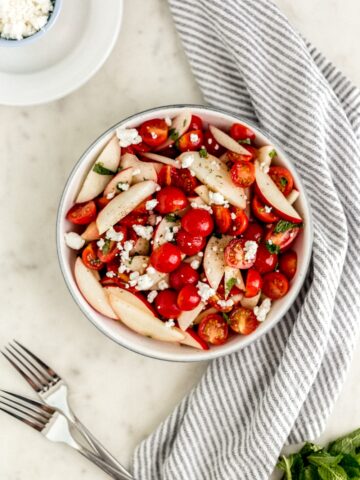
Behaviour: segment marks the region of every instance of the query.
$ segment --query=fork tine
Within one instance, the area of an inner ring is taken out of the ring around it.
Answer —
[[[15,413],[0,406],[0,410],[21,421],[40,432],[44,429],[40,426],[31,421],[20,416]]]
[[[8,391],[4,390],[0,390],[0,394],[1,393],[14,398],[20,400],[25,403],[27,408],[31,409],[35,412],[38,413],[40,409],[42,413],[40,414],[51,416],[56,410],[53,408],[45,404],[36,401]],[[4,398],[9,401],[12,401],[21,405],[23,405],[19,403],[12,399],[9,399],[3,395],[0,395],[0,398]]]
[[[34,354],[31,351],[14,339],[13,341],[22,349],[36,362],[46,371],[50,378],[51,377],[55,377],[60,379],[59,375],[55,372],[44,362]]]
[[[6,348],[8,352],[10,351],[14,357],[15,355],[14,351],[15,353],[23,359],[28,370],[29,370],[35,377],[36,375],[39,380],[44,379],[47,383],[50,377],[47,373],[45,370],[45,372],[40,370],[37,365],[33,365],[35,364],[20,350],[14,345],[10,343],[9,344]]]
[[[26,374],[25,371],[20,368],[8,355],[3,352],[1,352],[2,354],[8,361],[23,377],[31,386],[37,392],[41,390],[41,384],[39,383],[35,383],[31,377]]]
[[[39,414],[33,410],[29,410],[27,406],[15,401],[6,399],[5,397],[0,397],[0,404],[4,406],[8,407],[28,417],[43,426],[48,422],[51,417],[47,418],[42,418],[40,412]],[[3,400],[8,400],[8,403]]]

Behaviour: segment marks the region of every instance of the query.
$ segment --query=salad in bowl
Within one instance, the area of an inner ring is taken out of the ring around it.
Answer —
[[[58,242],[61,266],[70,289],[86,315],[106,333],[124,346],[147,355],[173,360],[200,360],[226,354],[243,346],[276,323],[294,301],[307,270],[311,247],[311,218],[303,187],[293,167],[276,146],[255,128],[226,114],[201,106],[156,109],[137,115],[115,127],[92,146],[75,169],[65,189],[58,216]]]

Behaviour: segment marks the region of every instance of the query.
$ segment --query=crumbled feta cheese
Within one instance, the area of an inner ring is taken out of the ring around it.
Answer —
[[[140,275],[138,271],[134,271],[130,273],[129,278],[130,280],[134,280],[138,278]]]
[[[50,14],[53,9],[53,3],[49,0],[33,1],[35,0],[0,0],[0,37],[8,39],[19,40],[32,35],[43,28],[48,21]]]
[[[120,245],[120,249],[121,251],[120,256],[122,263],[127,263],[130,259],[130,251],[132,250],[135,243],[133,240],[127,240],[122,247],[122,245]]]
[[[84,245],[85,241],[80,235],[75,232],[67,232],[69,233],[65,233],[65,241],[67,246],[72,249],[77,250],[81,249]]]
[[[183,168],[187,168],[190,167],[194,160],[194,158],[193,154],[189,152],[184,155],[183,154],[182,161],[182,166]]]
[[[155,274],[156,272],[155,268],[151,266],[150,265],[147,269],[148,274]]]
[[[113,271],[108,271],[107,273],[106,271],[106,275],[108,278],[112,278],[116,277],[116,273]]]
[[[157,186],[155,191],[157,192],[161,190],[161,187],[159,186]]]
[[[118,269],[119,274],[120,273],[123,273],[127,271],[129,271],[129,269],[123,264],[121,264]]]
[[[149,303],[153,303],[154,299],[157,297],[158,293],[156,290],[151,291],[148,295],[147,298],[147,299]]]
[[[168,125],[166,126],[170,126],[172,125],[172,121],[170,117],[165,117],[164,119],[166,124]]]
[[[266,213],[270,213],[272,211],[272,207],[267,205],[264,206],[264,210]]]
[[[158,284],[159,291],[160,290],[164,290],[170,287],[169,286],[169,285],[167,281],[165,280],[161,280]]]
[[[236,218],[236,214],[232,212],[231,215],[230,214],[232,220],[235,220]]]
[[[201,298],[203,302],[205,302],[211,297],[215,295],[215,290],[212,288],[207,284],[203,282],[199,281],[196,286],[198,290],[198,293]]]
[[[116,232],[113,227],[111,227],[107,230],[106,234],[106,238],[116,242],[121,242],[124,238],[124,233],[122,232]]]
[[[265,298],[261,304],[260,306],[255,306],[253,310],[256,317],[259,322],[263,322],[266,318],[271,308],[271,301],[269,298]]]
[[[203,257],[204,255],[204,253],[203,252],[199,252],[197,255],[200,257]]]
[[[171,328],[175,326],[175,322],[174,319],[169,319],[165,322],[165,326],[168,328]]]
[[[258,247],[258,243],[254,241],[250,240],[249,240],[245,242],[245,246],[244,251],[245,249],[245,255],[244,257],[245,261],[249,261],[250,262],[254,260],[255,259]]]
[[[111,192],[106,195],[106,199],[109,199],[110,200],[114,198],[115,194],[115,192]]]
[[[147,240],[150,240],[152,236],[153,231],[153,227],[152,226],[134,225],[132,227],[136,234],[143,238]]]
[[[102,250],[105,244],[105,240],[102,238],[97,241],[97,246]]]
[[[190,141],[193,143],[195,143],[199,141],[199,137],[198,134],[194,133],[191,133],[190,136]]]
[[[133,170],[132,175],[133,176],[137,175],[141,173],[141,171],[138,167],[137,169]]]
[[[116,134],[119,140],[119,143],[121,147],[127,147],[134,144],[138,144],[142,142],[142,138],[139,134],[137,129],[134,128],[128,129],[120,127],[116,129]]]
[[[195,259],[196,260],[193,260],[190,264],[191,267],[196,270],[198,269],[200,265],[200,261]]]
[[[145,274],[140,276],[139,276],[137,280],[137,290],[147,290],[153,286],[153,281],[149,275]]]
[[[128,190],[130,186],[129,183],[125,182],[118,182],[117,185],[117,189],[120,191],[126,191]]]
[[[175,234],[179,231],[179,227],[177,226],[174,226],[170,227],[166,227],[165,230],[164,238],[166,242],[169,242],[173,241],[174,237]]]
[[[156,132],[155,131],[151,131],[150,134],[152,138],[153,140],[154,138],[154,140],[158,138],[158,136]]]
[[[233,300],[230,299],[226,300],[221,300],[221,299],[217,301],[217,303],[221,308],[225,308],[232,307],[234,304]]]
[[[206,210],[210,213],[211,213],[212,215],[213,211],[211,207],[211,206],[204,204],[199,204],[196,202],[192,202],[191,205],[191,207],[197,209],[197,208]]]
[[[157,206],[158,202],[158,200],[154,199],[150,200],[148,200],[145,205],[146,210],[152,210]]]
[[[218,192],[215,192],[209,191],[209,195],[210,203],[212,204],[219,205],[223,205],[227,207],[229,206],[229,204],[222,194]]]

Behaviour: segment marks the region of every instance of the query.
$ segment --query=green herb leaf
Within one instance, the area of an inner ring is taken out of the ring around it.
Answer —
[[[343,457],[340,463],[340,465],[346,472],[349,477],[353,479],[355,477],[356,479],[356,477],[360,478],[360,466],[359,462],[355,456],[348,454],[343,454],[342,457]]]
[[[226,293],[230,292],[232,289],[235,284],[236,286],[237,280],[237,279],[233,277],[229,279],[226,283]]]
[[[284,177],[281,177],[280,180],[280,185],[284,187],[288,184],[288,180]]]
[[[174,141],[178,140],[179,136],[179,134],[177,130],[173,128],[172,127],[169,131],[169,137]]]
[[[269,156],[272,160],[276,155],[277,157],[277,153],[275,149],[273,149],[273,150],[269,152]]]
[[[176,222],[180,217],[178,215],[171,213],[172,214],[167,214],[165,217],[168,222]]]
[[[222,312],[222,315],[225,321],[229,324],[230,322],[230,318],[228,314],[224,312]]]
[[[301,480],[321,480],[319,475],[318,474],[317,467],[316,467],[313,465],[308,465],[304,470],[303,475],[301,478]]]
[[[97,164],[96,162],[93,168],[93,171],[101,175],[114,175],[116,172],[110,170],[105,167],[104,167],[102,162],[98,162]]]
[[[348,480],[348,477],[344,469],[338,465],[334,466],[330,466],[324,465],[325,466],[320,466],[318,469],[318,473],[321,479],[324,480]]]
[[[268,240],[265,244],[268,251],[273,254],[277,254],[280,253],[280,249],[279,245],[277,245],[273,243],[269,243],[269,241]]]
[[[281,233],[293,228],[301,228],[302,226],[302,224],[295,224],[295,223],[284,220],[279,220],[276,225],[274,229],[274,233]]]
[[[331,454],[344,453],[353,454],[357,453],[356,449],[360,447],[360,429],[358,429],[348,435],[341,437],[329,445],[329,451]]]
[[[291,469],[293,462],[293,454],[288,457],[284,456],[281,456],[278,463],[277,464],[277,468],[284,471],[285,473],[285,479],[288,480],[293,480],[292,477]]]
[[[320,446],[309,442],[306,442],[303,446],[299,452],[303,456],[318,452],[324,449]]]
[[[318,452],[308,456],[307,459],[311,464],[318,466],[322,466],[326,465],[329,466],[333,466],[339,464],[343,457],[341,454],[339,454],[335,456],[330,455],[328,452],[324,451],[319,451],[321,452]]]
[[[242,139],[238,140],[238,143],[241,144],[251,144],[251,142],[250,138],[245,138],[247,139]]]
[[[207,158],[208,154],[208,153],[205,147],[203,145],[199,151],[199,154],[201,158]]]
[[[111,241],[110,239],[106,239],[104,240],[105,242],[102,248],[101,249],[102,253],[105,254],[109,253],[111,245]]]

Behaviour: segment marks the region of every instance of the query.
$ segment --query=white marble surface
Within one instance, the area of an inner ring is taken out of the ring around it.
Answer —
[[[44,106],[29,108],[0,107],[0,156],[1,160],[0,215],[3,225],[0,243],[1,297],[0,346],[15,337],[28,345],[50,362],[67,380],[71,387],[71,399],[77,413],[118,458],[127,464],[136,444],[155,428],[200,377],[205,365],[172,364],[140,357],[117,346],[101,335],[82,315],[67,292],[58,267],[55,249],[55,215],[63,184],[73,164],[90,142],[104,130],[126,115],[148,107],[175,102],[201,102],[201,95],[195,84],[175,32],[165,0],[126,0],[125,5],[124,25],[115,49],[101,71],[83,88],[64,99]],[[51,444],[34,432],[4,415],[0,415],[0,479],[5,480],[59,480],[65,478],[106,479],[105,475],[64,446]],[[278,0],[281,6],[296,26],[326,53],[360,86],[360,64],[357,51],[357,36],[360,20],[360,3],[356,0],[347,0],[345,9],[342,0],[318,0],[315,7],[311,0],[296,3],[291,0]],[[360,425],[360,381],[360,347],[356,353],[346,384],[328,423],[324,440]],[[26,384],[0,359],[1,387],[27,394],[31,393]]]

